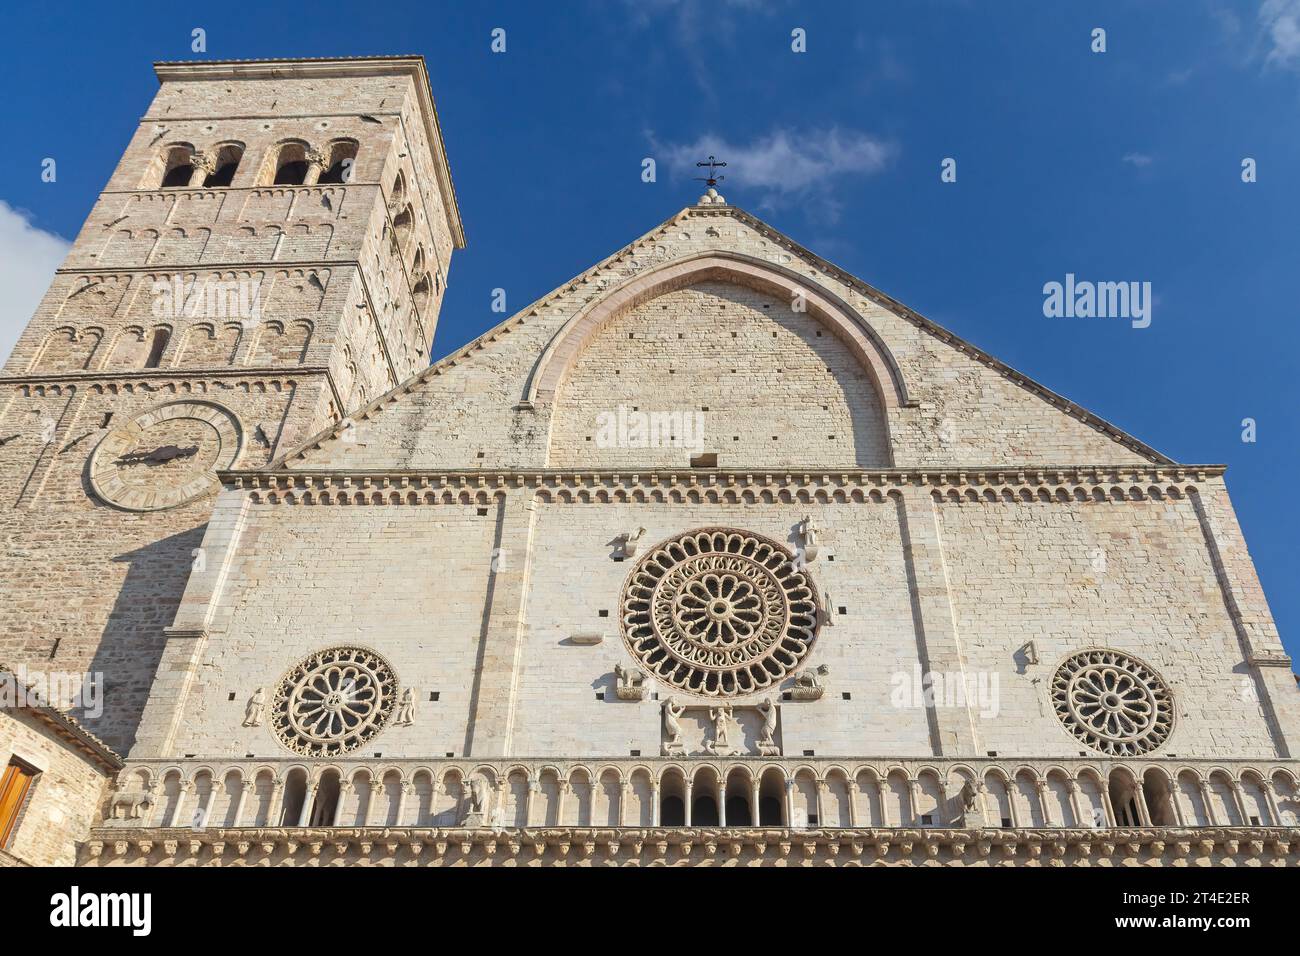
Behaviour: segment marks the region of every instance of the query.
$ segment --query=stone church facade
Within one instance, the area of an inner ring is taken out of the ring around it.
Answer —
[[[106,751],[94,821],[64,852],[86,865],[692,865],[870,864],[1287,865],[1300,861],[1300,696],[1217,466],[1177,463],[799,246],[713,191],[453,354],[425,366],[461,224],[423,61],[417,58],[159,64],[160,90],[0,379],[5,487],[0,659],[15,667],[103,674],[103,712],[62,716]]]

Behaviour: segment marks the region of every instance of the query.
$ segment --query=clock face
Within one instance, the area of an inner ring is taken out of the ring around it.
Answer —
[[[242,427],[233,413],[216,404],[197,401],[172,403],[152,409],[123,426],[114,429],[99,443],[90,461],[90,482],[97,495],[108,503],[128,511],[155,511],[177,506],[211,491],[218,485],[216,470],[233,467],[242,445]]]

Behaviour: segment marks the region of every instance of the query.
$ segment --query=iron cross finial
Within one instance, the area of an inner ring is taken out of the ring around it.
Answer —
[[[716,169],[726,167],[728,163],[716,161],[714,156],[711,154],[706,162],[697,162],[696,166],[700,168],[709,168],[709,175],[706,177],[695,177],[697,180],[706,182],[707,186],[714,187],[726,176],[715,175]]]

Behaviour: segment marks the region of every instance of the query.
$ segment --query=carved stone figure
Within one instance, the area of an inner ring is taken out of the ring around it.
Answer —
[[[147,812],[154,805],[154,799],[152,794],[146,791],[120,791],[111,798],[109,819],[118,819],[139,820],[144,818]]]
[[[662,705],[663,728],[665,739],[662,746],[662,752],[664,756],[684,755],[684,749],[681,739],[681,731],[680,718],[684,712],[685,707],[677,702],[675,697],[669,696]]]
[[[615,663],[614,671],[617,678],[616,691],[617,697],[622,700],[644,700],[646,693],[645,674],[640,669],[633,667],[625,667],[622,662]]]
[[[621,550],[624,556],[630,557],[634,555],[638,549],[641,540],[645,532],[644,527],[638,527],[634,532],[626,533],[623,537]]]
[[[800,523],[800,532],[802,539],[802,555],[804,562],[810,562],[816,559],[819,552],[818,536],[819,530],[810,514],[806,515]]]
[[[820,699],[825,693],[825,683],[824,679],[829,673],[829,667],[825,663],[813,668],[806,669],[797,673],[794,678],[794,683],[791,690],[791,697],[795,700],[813,700]]]
[[[415,714],[415,705],[413,689],[409,687],[404,690],[399,701],[393,724],[399,726],[410,726],[414,724]]]
[[[829,627],[834,626],[833,602],[829,590],[823,590],[821,596],[822,600],[817,610],[817,624],[820,626]]]
[[[774,739],[778,713],[777,708],[771,699],[766,699],[757,706],[763,717],[763,722],[757,746],[760,755],[767,756],[776,756],[780,754],[780,749]]]
[[[261,726],[264,714],[266,702],[264,688],[258,686],[246,705],[245,714],[243,721],[243,727],[256,727]]]
[[[462,826],[469,828],[489,826],[490,794],[490,786],[487,778],[481,775],[471,777],[466,788],[467,810]]]
[[[710,708],[709,715],[714,724],[714,736],[712,740],[705,743],[705,750],[711,754],[723,756],[734,754],[736,750],[730,742],[730,726],[732,719],[732,708],[728,705],[723,705],[716,708]]]

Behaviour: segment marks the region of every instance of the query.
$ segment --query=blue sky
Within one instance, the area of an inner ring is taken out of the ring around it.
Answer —
[[[207,58],[421,53],[428,61],[469,242],[454,261],[434,354],[443,355],[495,323],[490,290],[505,288],[513,311],[690,204],[699,192],[690,163],[712,151],[728,161],[725,195],[820,254],[1180,461],[1228,463],[1230,490],[1290,653],[1300,653],[1296,506],[1284,491],[1298,462],[1295,283],[1300,182],[1300,0],[939,3],[725,2],[387,3],[380,4],[257,3],[228,18],[179,4],[116,6],[69,3],[9,8],[0,42],[9,146],[0,156],[0,277],[9,301],[0,310],[0,352],[6,350],[85,216],[154,91],[153,59],[189,59],[191,29],[207,30]],[[1142,330],[1121,319],[1045,318],[1042,288],[1066,276],[1153,284],[1153,322]],[[658,160],[658,182],[640,181],[644,157]],[[45,156],[58,161],[57,183],[39,179]],[[940,163],[956,159],[957,182],[940,182]],[[506,53],[490,52],[490,32],[506,30]],[[1259,181],[1242,183],[1241,162],[1254,158]],[[1257,442],[1242,442],[1242,419],[1256,419]],[[806,30],[807,53],[791,51],[793,29]],[[1106,53],[1091,52],[1095,27],[1106,29]]]

